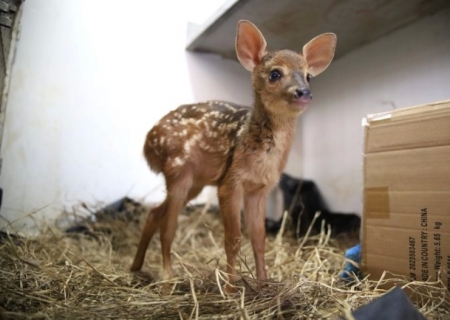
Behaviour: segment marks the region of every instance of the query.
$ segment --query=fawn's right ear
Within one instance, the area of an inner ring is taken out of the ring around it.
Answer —
[[[246,20],[240,20],[237,27],[236,44],[236,50],[237,56],[240,62],[247,70],[252,71],[266,53],[266,49],[267,45],[265,40],[263,36],[259,30],[255,25],[250,22]]]

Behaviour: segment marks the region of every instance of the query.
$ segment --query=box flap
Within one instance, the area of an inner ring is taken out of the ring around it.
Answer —
[[[366,116],[363,122],[366,130],[365,145],[365,152],[370,153],[415,148],[448,145],[450,144],[450,130],[449,126],[450,116],[450,100],[437,103],[402,109],[381,113]]]

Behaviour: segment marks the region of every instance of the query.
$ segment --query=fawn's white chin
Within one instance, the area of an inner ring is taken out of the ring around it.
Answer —
[[[293,101],[292,102],[297,105],[307,106],[311,101],[311,99],[304,98],[300,98],[298,99],[293,99]]]
[[[295,99],[297,100],[293,100],[292,107],[293,107],[298,111],[300,112],[305,110],[309,104],[311,100],[309,99]]]

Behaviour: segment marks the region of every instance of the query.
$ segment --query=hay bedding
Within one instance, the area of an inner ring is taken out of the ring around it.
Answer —
[[[172,249],[174,271],[178,278],[167,282],[162,281],[160,247],[157,235],[150,244],[142,273],[132,274],[128,271],[138,244],[142,225],[148,209],[132,202],[125,211],[127,218],[121,219],[119,215],[110,220],[111,214],[98,214],[96,222],[82,222],[82,233],[65,233],[61,228],[45,226],[39,236],[25,239],[3,234],[0,245],[0,318],[11,319],[90,319],[95,318],[124,319],[331,319],[345,315],[386,292],[378,286],[386,281],[375,282],[366,280],[344,283],[338,278],[344,262],[344,250],[324,233],[317,236],[296,240],[289,235],[268,236],[266,247],[268,274],[271,279],[261,284],[253,279],[254,262],[251,247],[245,232],[239,261],[242,280],[238,282],[239,292],[233,296],[228,296],[220,290],[226,281],[222,223],[218,215],[199,208],[187,210],[180,216],[178,232]],[[450,319],[448,293],[441,284],[423,283],[410,283],[399,278],[398,282],[412,288],[419,287],[425,290],[418,308],[429,319]],[[168,284],[174,285],[171,291],[167,291]]]

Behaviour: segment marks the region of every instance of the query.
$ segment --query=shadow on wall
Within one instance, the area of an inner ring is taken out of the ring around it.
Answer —
[[[195,101],[199,102],[207,100],[224,100],[240,104],[251,105],[252,99],[251,73],[242,67],[238,62],[222,58],[216,54],[197,53],[186,51],[186,60],[190,83]]]

